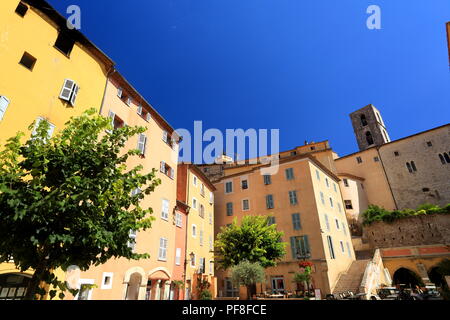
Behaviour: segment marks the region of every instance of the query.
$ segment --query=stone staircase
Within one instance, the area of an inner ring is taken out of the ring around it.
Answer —
[[[333,291],[334,294],[342,293],[344,292],[351,291],[355,294],[359,292],[359,290],[364,274],[367,265],[372,259],[362,259],[354,261],[347,272],[347,273],[341,275]]]

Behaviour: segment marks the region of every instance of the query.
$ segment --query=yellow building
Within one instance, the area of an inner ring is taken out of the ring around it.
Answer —
[[[199,286],[199,280],[207,280],[211,286],[208,290],[216,297],[216,279],[214,276],[214,249],[213,245],[214,241],[214,195],[215,187],[197,166],[190,164],[179,164],[177,181],[178,185],[178,200],[187,203],[190,207],[190,211],[187,219],[186,252],[185,281],[185,299],[198,299],[200,293]]]
[[[310,155],[293,153],[281,157],[278,173],[271,175],[264,175],[265,165],[243,166],[226,169],[223,178],[213,184],[218,189],[215,193],[215,229],[216,233],[229,224],[236,218],[240,221],[245,215],[270,215],[278,230],[284,231],[283,241],[287,243],[287,254],[277,266],[266,270],[266,282],[256,287],[257,292],[282,293],[297,291],[297,286],[293,281],[294,274],[300,271],[298,263],[304,260],[310,261],[314,264],[312,276],[313,288],[321,290],[322,297],[333,291],[341,275],[347,272],[355,259],[351,238],[346,219],[341,193],[338,185],[339,179],[325,166]],[[234,296],[238,294],[231,282],[228,271],[217,271],[219,296]]]
[[[95,107],[100,110],[108,72],[113,68],[113,62],[78,31],[66,29],[66,20],[44,1],[33,1],[1,0],[0,5],[0,68],[1,72],[0,83],[0,145],[4,145],[7,139],[15,135],[18,130],[30,134],[27,127],[36,120],[46,119],[51,123],[50,133],[60,130],[70,117],[79,115],[89,108]],[[32,271],[22,274],[16,270],[13,263],[0,264],[0,299],[19,297],[24,294],[23,288]]]

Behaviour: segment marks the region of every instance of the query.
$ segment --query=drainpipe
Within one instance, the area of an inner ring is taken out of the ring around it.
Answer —
[[[185,247],[184,276],[184,298],[186,301],[186,287],[187,267],[188,247],[188,241],[189,223],[188,225],[189,217],[189,213],[187,213],[186,216],[186,222],[185,243]],[[188,173],[188,166],[190,165],[184,164],[186,168],[187,183],[186,196],[186,202],[189,206],[188,196],[189,194],[190,180],[190,176]]]

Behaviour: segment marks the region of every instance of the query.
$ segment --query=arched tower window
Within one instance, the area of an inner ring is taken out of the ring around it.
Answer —
[[[439,154],[439,158],[440,158],[442,164],[446,164],[446,162],[442,154]]]
[[[364,126],[366,126],[368,124],[366,118],[366,117],[363,113],[360,117],[361,121],[361,125]]]
[[[370,131],[366,132],[366,140],[368,144],[369,145],[370,145],[374,144],[374,141],[372,135]]]
[[[410,173],[412,173],[413,172],[411,166],[409,162],[407,162],[406,165],[407,168]]]
[[[413,171],[417,171],[414,161],[411,161],[411,166],[413,170]]]
[[[444,157],[447,163],[450,163],[450,158],[448,154],[449,153],[444,153]]]

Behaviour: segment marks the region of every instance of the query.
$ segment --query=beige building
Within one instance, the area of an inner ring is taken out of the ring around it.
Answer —
[[[341,274],[346,272],[355,259],[351,238],[345,215],[338,177],[313,157],[309,155],[293,154],[281,158],[278,173],[273,175],[264,175],[265,165],[239,166],[224,169],[224,177],[215,183],[217,190],[215,194],[215,229],[217,233],[236,218],[240,221],[245,215],[270,215],[278,230],[284,231],[283,241],[287,243],[287,254],[277,266],[266,270],[266,282],[257,286],[257,292],[266,291],[276,293],[296,290],[297,286],[293,281],[294,273],[300,271],[298,263],[304,260],[312,261],[314,265],[312,275],[314,288],[321,290],[322,295],[332,292]],[[218,278],[218,296],[230,296],[237,295],[237,291],[232,285],[227,271],[219,270],[217,274]]]
[[[175,295],[176,288],[173,282],[173,271],[175,264],[176,197],[177,158],[178,150],[177,139],[172,128],[156,111],[117,71],[110,75],[106,88],[104,99],[100,113],[110,118],[114,128],[118,128],[125,125],[146,127],[147,131],[130,139],[125,145],[124,150],[137,149],[141,151],[141,155],[130,157],[127,163],[129,169],[138,165],[143,165],[143,172],[150,172],[153,168],[157,169],[157,178],[161,179],[161,184],[149,195],[142,200],[141,206],[145,208],[151,207],[155,218],[150,229],[140,232],[130,231],[130,239],[135,239],[135,244],[128,244],[136,253],[150,253],[150,258],[141,260],[111,259],[104,264],[96,267],[91,267],[88,271],[79,273],[78,285],[81,289],[84,284],[96,284],[97,288],[82,291],[75,298],[68,294],[67,299],[106,300],[171,300]],[[71,274],[76,274],[77,270],[72,270]],[[138,188],[134,192],[141,192]]]

